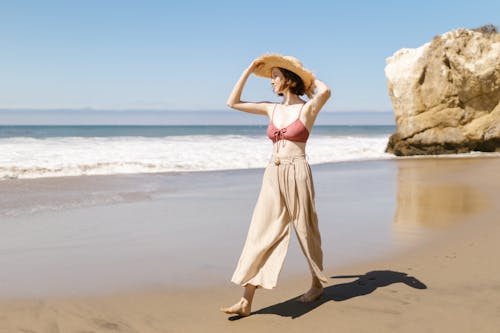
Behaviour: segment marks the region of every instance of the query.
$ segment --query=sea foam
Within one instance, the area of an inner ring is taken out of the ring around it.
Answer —
[[[245,135],[184,135],[180,136],[150,137],[135,136],[101,137],[50,137],[46,138],[14,137],[0,139],[0,179],[54,177],[88,175],[101,175],[137,173],[201,171],[256,168],[265,167],[272,153],[272,144],[265,136]],[[317,135],[310,138],[306,150],[309,162],[313,164],[343,161],[392,158],[392,155],[383,153],[388,139],[388,135],[372,136],[343,136]]]

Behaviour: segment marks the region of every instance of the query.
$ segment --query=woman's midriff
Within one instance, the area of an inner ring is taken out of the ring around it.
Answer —
[[[280,140],[273,144],[273,155],[279,157],[285,157],[301,155],[305,155],[305,151],[306,143],[304,142],[297,142],[286,140]]]

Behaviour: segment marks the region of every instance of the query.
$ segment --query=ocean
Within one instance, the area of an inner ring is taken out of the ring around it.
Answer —
[[[0,129],[0,180],[68,176],[198,171],[243,169],[264,167],[272,154],[272,142],[266,137],[266,125],[146,125],[142,126],[132,125],[2,125]],[[394,156],[384,152],[389,136],[396,130],[394,125],[316,125],[312,130],[306,150],[310,164],[363,160],[388,159]]]

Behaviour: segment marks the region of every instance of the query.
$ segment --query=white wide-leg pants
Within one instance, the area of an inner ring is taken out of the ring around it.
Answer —
[[[267,289],[275,287],[288,247],[291,235],[291,225],[293,224],[302,250],[307,259],[312,274],[318,277],[321,282],[327,283],[327,279],[323,273],[321,241],[315,204],[315,197],[314,186],[310,167],[304,155],[278,158],[273,156],[264,173],[261,190],[254,211],[244,247],[231,281],[242,286],[250,284]]]

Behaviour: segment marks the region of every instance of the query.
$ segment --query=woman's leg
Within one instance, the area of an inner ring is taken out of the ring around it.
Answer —
[[[242,316],[250,315],[254,293],[257,286],[267,289],[273,288],[276,284],[288,247],[291,231],[289,215],[280,191],[279,180],[279,168],[273,165],[266,168],[263,178],[261,190],[255,207],[244,247],[231,281],[244,287],[244,293],[240,301],[229,307],[221,308],[223,312],[230,314],[238,314]]]
[[[240,301],[229,307],[221,308],[221,312],[222,311],[228,314],[236,314],[242,316],[248,316],[251,312],[251,307],[256,288],[257,287],[248,283],[244,288],[244,293]]]
[[[308,261],[312,276],[311,287],[299,300],[303,302],[308,302],[313,301],[319,298],[323,292],[323,288],[322,283],[328,283],[327,277],[323,274],[323,255],[321,247],[321,237],[318,225],[318,220],[315,205],[315,199],[314,186],[311,171],[309,165],[305,162],[296,164],[296,185],[297,191],[295,199],[296,208],[293,221],[296,233],[302,250]]]

